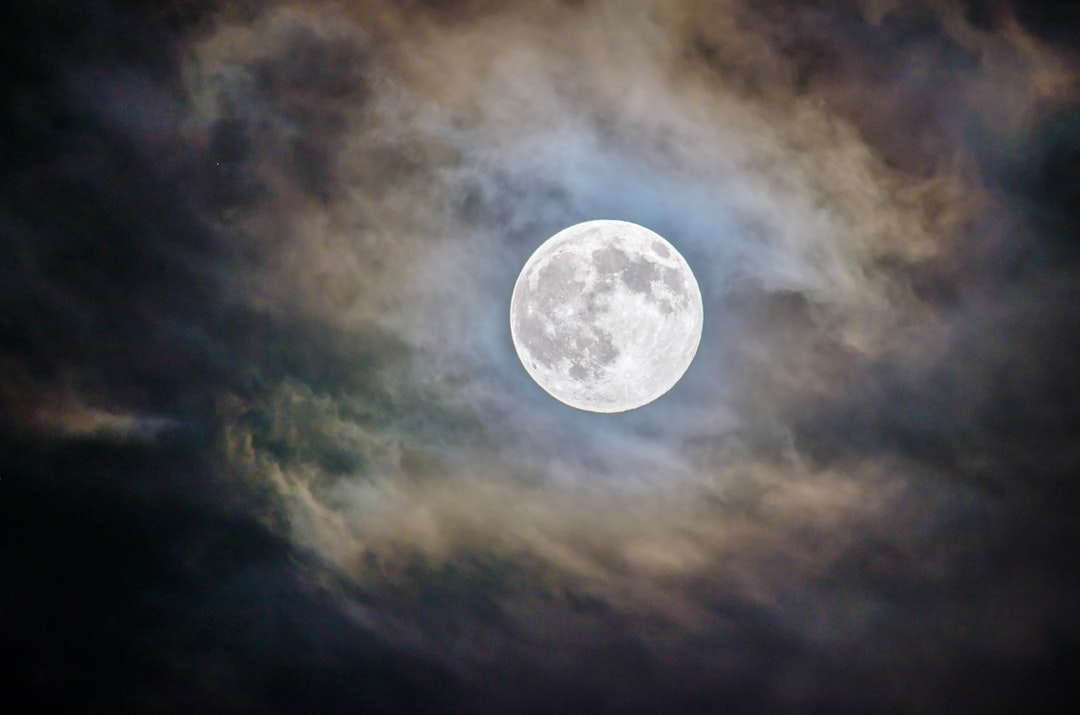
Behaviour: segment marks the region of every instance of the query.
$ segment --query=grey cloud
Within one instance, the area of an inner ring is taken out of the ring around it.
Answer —
[[[1076,662],[1074,471],[1075,214],[1070,191],[1075,66],[1050,32],[1001,6],[884,3],[686,2],[221,4],[173,35],[172,75],[154,63],[71,60],[44,101],[72,113],[80,123],[43,140],[52,153],[26,162],[0,215],[8,232],[0,322],[3,416],[43,450],[102,450],[93,475],[122,474],[120,492],[157,463],[166,493],[184,494],[182,473],[242,516],[220,528],[213,496],[188,505],[175,549],[195,555],[207,532],[264,543],[190,576],[210,593],[173,602],[199,635],[196,647],[168,628],[156,640],[177,654],[154,683],[211,680],[205,697],[230,697],[240,711],[273,702],[258,670],[214,660],[213,632],[264,600],[283,604],[271,618],[220,641],[227,652],[270,652],[267,673],[288,670],[287,641],[304,654],[301,667],[353,704],[378,691],[377,709],[443,709],[639,711],[1010,711],[1040,692],[1070,694],[1055,666]],[[510,345],[508,303],[517,272],[538,244],[568,224],[601,216],[636,221],[667,237],[692,264],[705,295],[706,333],[694,365],[674,391],[640,411],[600,418],[553,403],[524,373]],[[356,656],[393,685],[348,687],[341,664]],[[400,698],[428,672],[427,702]],[[297,708],[309,691],[296,685],[279,709]],[[16,464],[33,464],[34,454],[3,442]],[[992,679],[989,697],[972,684]]]

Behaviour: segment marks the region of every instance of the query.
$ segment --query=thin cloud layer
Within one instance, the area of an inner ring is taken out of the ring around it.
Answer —
[[[3,308],[3,419],[17,437],[3,444],[19,480],[30,480],[42,455],[57,454],[26,502],[46,504],[84,460],[94,478],[78,493],[178,502],[164,576],[147,576],[145,591],[179,592],[163,583],[205,584],[171,599],[165,612],[197,621],[198,641],[185,644],[182,627],[131,628],[135,654],[160,643],[163,655],[134,701],[165,710],[187,682],[212,672],[211,685],[184,700],[290,711],[308,696],[299,684],[277,705],[257,673],[290,670],[286,631],[295,635],[297,671],[330,678],[318,702],[340,709],[372,695],[376,710],[805,711],[916,712],[1003,711],[1072,692],[1055,669],[1076,661],[1076,500],[1075,270],[1075,57],[1061,36],[1003,4],[669,2],[665,3],[228,3],[145,17],[101,9],[94,22],[119,28],[138,21],[160,29],[159,40],[116,55],[90,40],[57,57],[46,90],[16,83],[11,92],[77,122],[78,131],[58,124],[8,170]],[[519,269],[537,245],[563,227],[593,217],[636,221],[667,237],[691,263],[704,294],[706,326],[698,356],[681,383],[651,406],[618,416],[580,413],[553,401],[528,379],[509,342],[508,300]],[[247,656],[243,665],[216,662],[212,624],[248,609],[248,589],[276,602],[276,611],[221,646]],[[363,687],[324,675],[363,662]],[[26,560],[18,572],[32,590],[46,588]]]

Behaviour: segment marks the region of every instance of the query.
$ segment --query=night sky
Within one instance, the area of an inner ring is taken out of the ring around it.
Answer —
[[[35,712],[256,713],[1076,713],[1080,700],[1080,5],[993,0],[519,0],[16,1],[0,22],[0,640],[6,656],[1,699]],[[638,411],[587,414],[556,402],[529,378],[510,343],[509,298],[522,264],[543,241],[569,224],[600,218],[634,221],[666,237],[689,262],[702,289],[706,324],[695,362],[674,390]]]

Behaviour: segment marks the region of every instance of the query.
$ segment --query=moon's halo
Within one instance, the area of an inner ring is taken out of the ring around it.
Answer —
[[[532,379],[553,398],[576,409],[604,413],[625,412],[648,404],[669,391],[681,379],[696,355],[703,329],[703,306],[699,286],[688,264],[671,243],[651,230],[630,222],[606,219],[583,222],[566,228],[545,241],[526,262],[514,286],[510,310],[511,336],[520,361]]]

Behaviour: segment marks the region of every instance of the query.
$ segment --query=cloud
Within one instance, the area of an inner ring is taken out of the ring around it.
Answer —
[[[176,549],[193,554],[207,532],[269,541],[255,568],[231,558],[223,574],[198,571],[212,596],[185,599],[169,613],[244,613],[246,590],[286,602],[272,620],[316,634],[299,638],[305,659],[327,639],[333,665],[357,655],[335,632],[363,640],[362,657],[406,669],[434,663],[436,687],[513,712],[542,697],[555,708],[690,711],[729,704],[763,712],[816,708],[887,712],[1009,707],[1042,687],[1028,672],[1070,657],[1075,532],[1073,347],[1076,256],[1071,236],[1075,64],[1052,32],[1001,4],[681,2],[222,4],[167,37],[171,63],[71,56],[39,102],[76,118],[40,141],[49,150],[18,165],[0,218],[14,239],[4,247],[2,416],[47,449],[99,449],[122,466],[128,448],[163,466],[167,493],[183,493],[179,453],[199,455],[195,492],[217,495],[242,517],[215,531],[219,511],[200,500]],[[644,410],[601,417],[559,406],[528,380],[510,345],[507,306],[517,272],[537,245],[564,226],[598,216],[637,221],[669,238],[692,264],[705,297],[705,339],[685,379]],[[238,703],[265,703],[249,672],[219,664],[201,647],[180,682],[211,674]],[[229,642],[247,654],[267,635],[255,625]],[[966,685],[1005,672],[996,701]],[[160,641],[183,651],[171,629]]]

